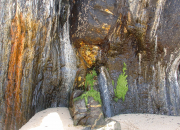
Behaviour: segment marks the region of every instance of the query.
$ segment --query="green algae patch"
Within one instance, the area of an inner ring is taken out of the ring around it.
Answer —
[[[112,84],[114,87],[114,80],[112,80]]]
[[[81,100],[79,99],[84,99],[85,101],[86,107],[88,103],[88,97],[93,97],[95,101],[99,102],[102,106],[101,98],[100,97],[100,93],[92,88],[90,89],[92,90],[87,91],[80,96],[74,99],[74,101]]]
[[[90,86],[92,89],[94,85],[94,82],[96,82],[96,80],[94,80],[94,77],[98,75],[97,74],[95,70],[94,69],[89,73],[87,73],[85,81],[85,92],[87,90],[87,86]]]
[[[123,69],[123,73],[119,75],[119,77],[117,83],[116,89],[114,89],[115,96],[114,101],[116,101],[117,103],[118,99],[122,99],[124,101],[125,100],[125,96],[128,90],[128,85],[126,72],[125,72],[127,69],[126,65],[124,62]],[[114,85],[114,81],[112,81],[113,87]]]
[[[96,82],[95,77],[96,75],[97,77],[97,74],[95,70],[93,69],[91,72],[86,75],[85,86],[85,93],[84,93],[80,96],[74,99],[74,101],[81,100],[79,99],[84,99],[85,101],[86,107],[88,103],[88,97],[93,97],[95,101],[99,102],[102,106],[101,98],[100,97],[100,93],[98,91],[94,90],[93,85],[94,87],[94,82]],[[89,86],[92,88],[88,91],[86,91],[88,86]]]

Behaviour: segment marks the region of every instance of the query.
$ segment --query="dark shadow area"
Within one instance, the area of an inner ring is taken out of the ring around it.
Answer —
[[[179,87],[180,85],[180,64],[177,69],[177,80]]]

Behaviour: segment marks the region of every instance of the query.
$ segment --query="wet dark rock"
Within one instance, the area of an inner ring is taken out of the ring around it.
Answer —
[[[108,58],[107,57],[107,53],[105,51],[101,50],[99,50],[96,61],[96,67],[100,68],[98,67],[103,66],[107,63]]]
[[[112,104],[114,95],[114,91],[112,83],[112,81],[107,70],[103,65],[101,68],[100,66],[99,72],[100,70],[99,74],[100,72],[98,79],[100,92],[101,96],[103,112],[105,116],[106,117],[110,117],[114,116],[114,111],[113,106]]]
[[[80,99],[71,103],[69,110],[70,108],[70,113],[73,119],[74,123],[74,125],[81,125],[93,128],[100,127],[105,125],[105,121],[101,106],[100,104],[91,97],[88,97],[88,103],[86,107],[85,101],[84,99]],[[73,92],[71,96],[72,102],[73,100],[73,99],[81,95],[83,91],[77,90]]]
[[[93,1],[81,0],[77,0],[73,2],[72,1],[71,10],[70,24],[71,26],[71,38],[73,42],[76,46],[79,46],[79,41],[83,40],[85,42],[91,44],[101,44],[108,33],[112,25],[116,22],[117,18],[116,14],[117,14],[116,4],[117,4],[116,0],[105,0],[103,1],[99,0]]]

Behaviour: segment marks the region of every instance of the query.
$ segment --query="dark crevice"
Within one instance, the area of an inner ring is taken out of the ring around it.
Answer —
[[[179,87],[180,85],[180,64],[177,69],[177,80]]]

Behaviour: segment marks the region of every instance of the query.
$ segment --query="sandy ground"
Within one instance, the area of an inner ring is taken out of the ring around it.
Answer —
[[[180,130],[180,115],[179,117],[173,116],[169,116],[150,114],[124,114],[120,115],[112,117],[112,119],[119,121],[121,125],[121,129],[124,130]],[[83,130],[84,128],[85,127],[77,126],[78,127],[73,126],[73,121],[69,113],[69,110],[66,108],[60,107],[58,108],[50,108],[40,112],[34,115],[20,130]],[[106,129],[107,130],[108,130],[107,126]]]
[[[84,128],[80,126],[77,127],[73,126],[73,121],[70,115],[68,108],[60,107],[56,108],[50,108],[37,113],[19,130],[81,130]]]
[[[122,130],[180,130],[180,116],[167,116],[163,115],[147,114],[124,114],[120,115],[112,117],[112,119],[119,121],[121,125]]]

